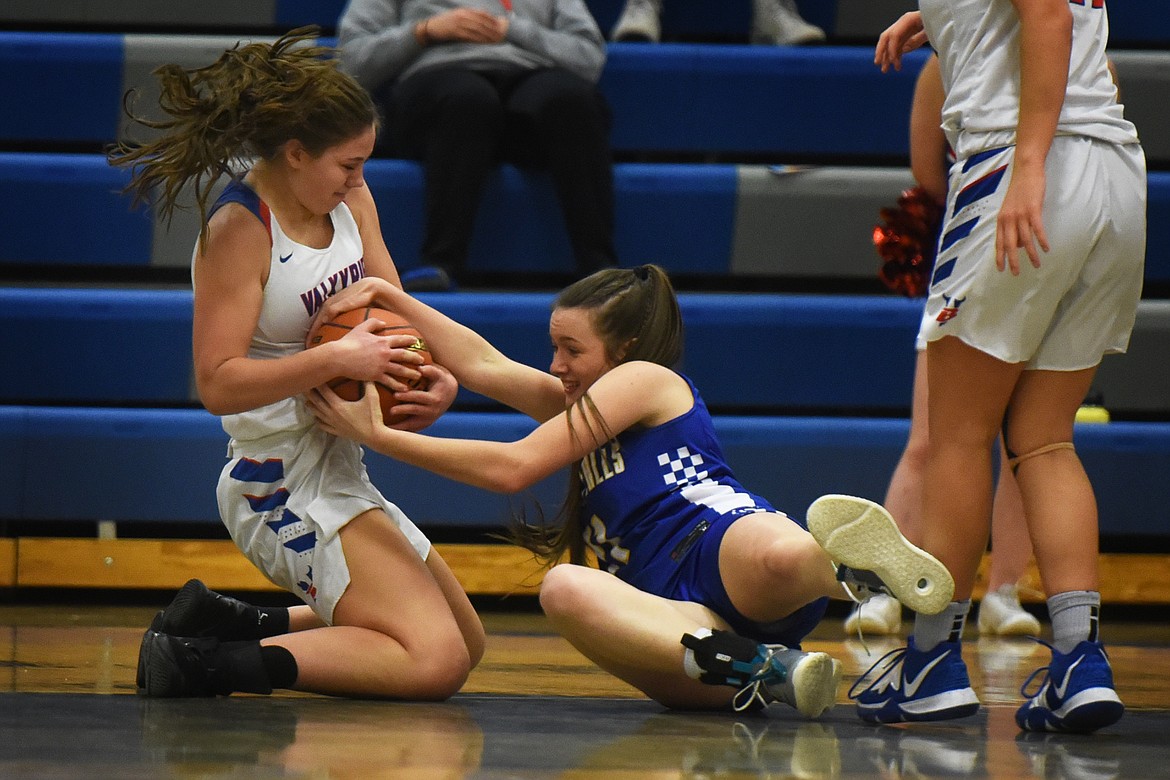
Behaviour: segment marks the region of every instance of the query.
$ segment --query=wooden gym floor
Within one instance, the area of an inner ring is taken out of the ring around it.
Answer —
[[[482,610],[490,634],[487,654],[462,693],[442,704],[353,701],[292,693],[199,700],[148,700],[135,695],[134,676],[139,639],[153,612],[170,598],[160,593],[157,606],[106,606],[20,603],[0,606],[0,778],[512,778],[803,778],[938,777],[1161,778],[1170,776],[1170,629],[1165,622],[1107,623],[1104,630],[1127,713],[1120,723],[1093,736],[1020,736],[1012,720],[1021,682],[1047,658],[1045,649],[1029,640],[970,639],[964,652],[985,708],[972,719],[907,727],[873,727],[858,722],[846,697],[847,686],[893,642],[870,637],[871,658],[856,639],[843,640],[840,618],[832,613],[805,647],[832,652],[847,668],[837,707],[817,722],[801,720],[794,711],[776,706],[764,717],[669,712],[596,668],[553,633],[534,609]]]

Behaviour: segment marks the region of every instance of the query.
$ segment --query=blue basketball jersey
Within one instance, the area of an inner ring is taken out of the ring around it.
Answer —
[[[733,476],[714,432],[710,414],[693,383],[685,377],[695,399],[692,410],[654,429],[629,429],[584,458],[578,466],[585,500],[581,526],[587,543],[599,558],[599,566],[644,591],[673,598],[680,568],[700,537],[720,519],[762,511],[776,511],[766,500],[747,491]]]

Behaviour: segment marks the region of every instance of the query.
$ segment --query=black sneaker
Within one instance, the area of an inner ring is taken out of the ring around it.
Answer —
[[[146,696],[164,698],[187,697],[212,697],[219,693],[213,686],[213,667],[210,659],[220,643],[215,638],[185,638],[175,637],[152,630],[146,630],[140,649],[138,668],[140,677],[139,692]]]
[[[167,608],[157,614],[151,625],[151,630],[176,636],[193,637],[214,637],[225,641],[262,639],[287,630],[287,626],[272,626],[274,612],[210,590],[199,579],[191,579],[183,586]]]

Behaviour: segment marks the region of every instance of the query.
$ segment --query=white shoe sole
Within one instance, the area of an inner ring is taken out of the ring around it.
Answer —
[[[928,553],[916,547],[903,537],[893,519],[881,505],[866,499],[844,495],[825,495],[810,504],[807,515],[809,532],[834,561],[855,569],[870,571],[876,573],[902,604],[919,613],[930,615],[942,612],[952,600],[955,582],[946,567]]]
[[[833,707],[836,701],[842,673],[841,663],[828,654],[821,652],[813,652],[805,656],[792,671],[792,686],[795,696],[795,709],[807,718],[817,718]]]

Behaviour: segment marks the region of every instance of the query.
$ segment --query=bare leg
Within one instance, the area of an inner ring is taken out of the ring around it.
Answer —
[[[736,690],[703,684],[686,675],[681,637],[702,628],[730,630],[726,623],[708,608],[695,603],[675,601],[645,593],[607,573],[579,566],[561,565],[547,573],[541,591],[541,604],[556,629],[589,659],[666,706],[681,708],[726,708]],[[732,603],[746,618],[769,623],[784,617],[823,596],[844,597],[829,558],[807,531],[779,513],[757,513],[737,519],[724,534],[719,551],[720,573]]]
[[[836,579],[831,559],[808,532],[782,514],[756,513],[736,520],[727,531],[720,546],[719,558],[721,575],[729,597],[741,614],[754,621],[763,623],[775,621],[822,597],[843,599],[847,596]]]
[[[955,601],[970,599],[977,570],[988,541],[991,516],[992,478],[991,450],[999,431],[1008,399],[1022,369],[1022,364],[1007,364],[969,346],[952,336],[928,344],[930,446],[923,497],[922,547],[941,561],[955,578]]]
[[[374,509],[355,518],[340,533],[351,575],[350,584],[334,611],[334,626],[301,631],[264,640],[262,644],[283,646],[296,658],[298,670],[296,689],[338,695],[416,699],[444,699],[455,693],[466,680],[473,660],[483,652],[482,626],[476,633],[470,605],[460,603],[454,612],[447,567],[425,563],[384,513]]]
[[[1077,590],[1098,591],[1098,517],[1094,492],[1079,458],[1074,449],[1057,449],[1022,461],[1016,472],[1028,526],[1045,590],[1048,595]],[[1073,372],[1031,371],[1024,373],[1012,401],[1007,431],[1007,444],[1017,455],[1024,456],[1049,444],[1072,441],[1075,414],[1090,386],[1095,369]]]
[[[929,442],[926,350],[920,350],[917,355],[913,391],[910,426],[907,443],[891,478],[883,504],[895,519],[904,536],[912,542],[918,545],[923,486]]]
[[[545,576],[540,593],[541,605],[555,629],[583,654],[603,669],[634,686],[665,706],[684,709],[726,709],[736,691],[729,687],[707,685],[687,676],[683,666],[685,648],[680,644],[681,636],[701,628],[730,630],[727,624],[710,610],[698,604],[669,600],[640,591],[607,572],[571,564],[554,566]]]
[[[289,617],[289,633],[291,633],[325,627],[327,625],[316,614],[311,607],[302,604],[293,606],[288,609]]]
[[[1000,466],[993,503],[991,527],[991,548],[988,591],[994,591],[1005,585],[1017,585],[1023,577],[1033,554],[1022,499],[1015,475],[1007,465],[1007,457],[1000,443]]]

